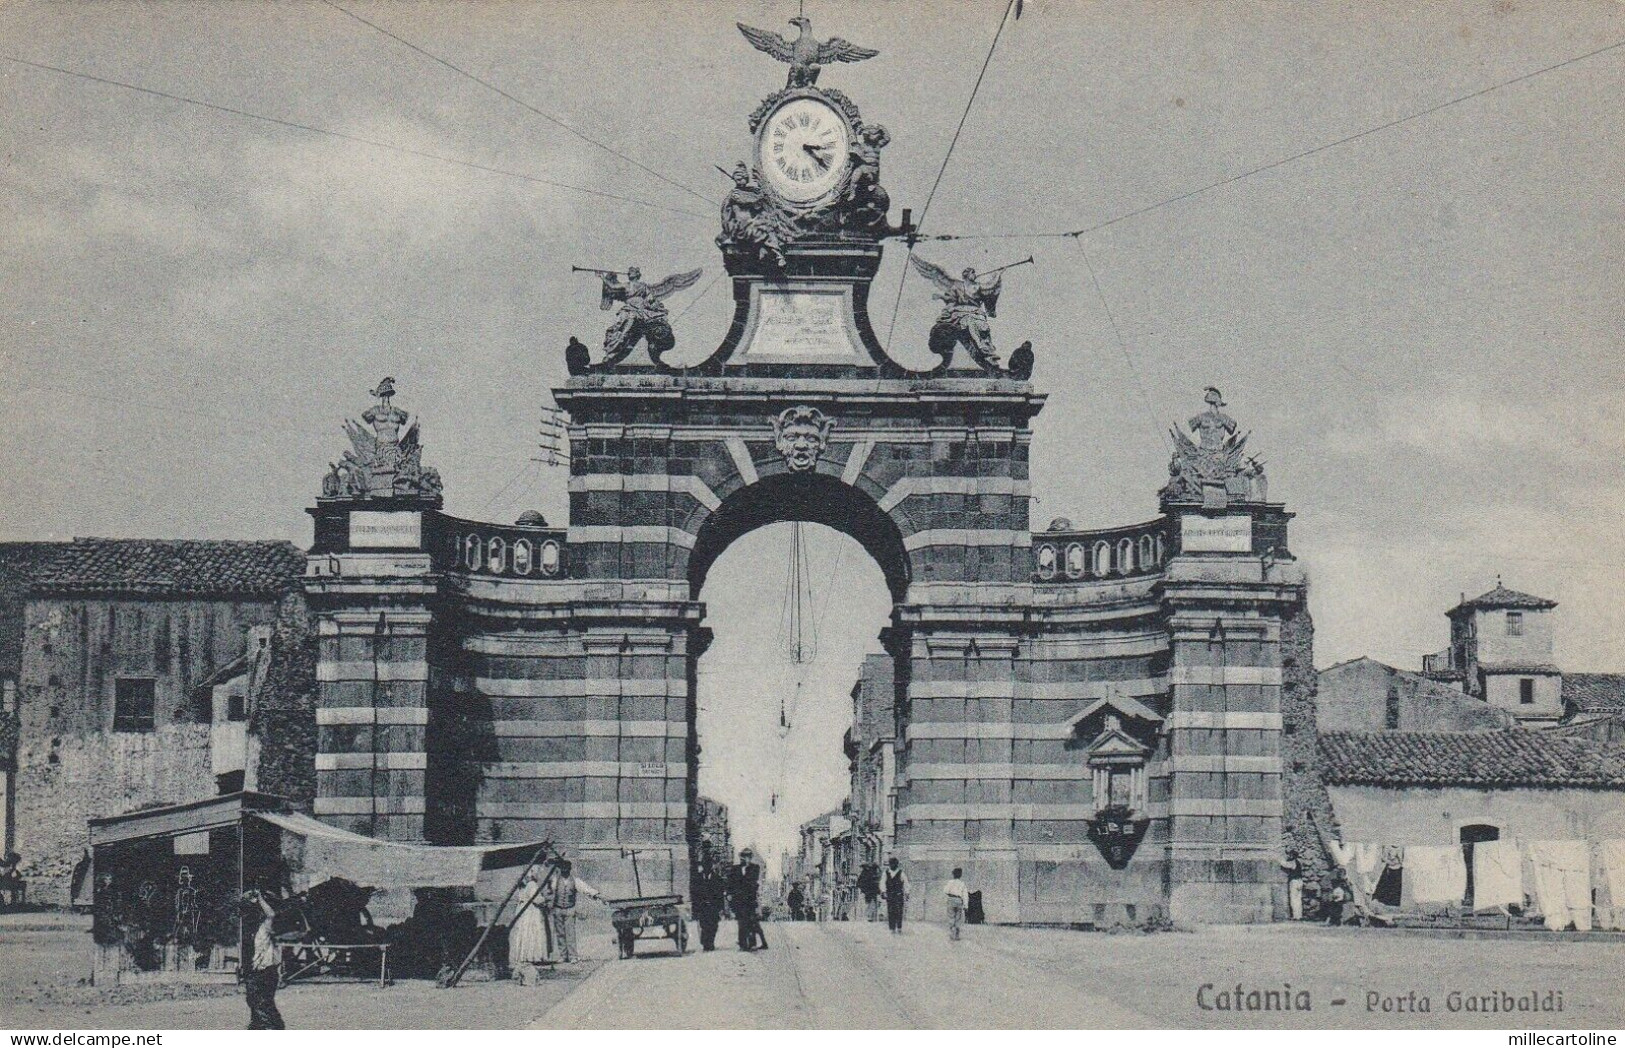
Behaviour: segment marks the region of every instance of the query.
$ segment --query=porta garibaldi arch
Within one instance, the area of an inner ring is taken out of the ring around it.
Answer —
[[[685,891],[696,787],[695,668],[709,641],[701,595],[708,569],[735,538],[772,522],[802,519],[855,537],[882,567],[895,606],[883,639],[896,671],[895,852],[917,881],[963,866],[982,888],[991,921],[1268,920],[1284,906],[1279,854],[1284,830],[1283,653],[1308,629],[1303,576],[1287,547],[1288,512],[1267,500],[1264,478],[1216,389],[1177,443],[1158,517],[1140,524],[1083,531],[1062,520],[1035,534],[1029,520],[1031,422],[1045,404],[1032,382],[1034,346],[1002,353],[991,329],[1002,275],[950,272],[915,255],[945,304],[927,340],[936,366],[910,369],[887,354],[868,319],[869,291],[887,240],[915,241],[907,221],[892,226],[879,163],[891,136],[839,91],[819,84],[819,61],[786,51],[791,77],[748,117],[751,157],[735,168],[717,242],[733,290],[733,322],[723,344],[695,365],[672,364],[675,336],[661,298],[698,277],[688,272],[648,285],[637,272],[602,274],[605,307],[618,309],[600,352],[571,338],[568,381],[554,396],[570,417],[570,520],[560,528],[534,517],[510,526],[455,518],[441,512],[440,477],[424,466],[415,428],[401,434],[388,380],[323,487],[305,584],[320,632],[317,815],[332,824],[390,839],[461,843],[552,838],[613,894],[626,872],[622,848],[669,856],[677,890]]]

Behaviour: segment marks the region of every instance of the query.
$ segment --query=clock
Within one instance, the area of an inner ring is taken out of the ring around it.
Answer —
[[[764,180],[777,195],[791,204],[808,205],[826,198],[837,189],[849,164],[851,130],[845,118],[833,107],[817,97],[802,96],[788,100],[775,109],[758,131],[757,160]]]

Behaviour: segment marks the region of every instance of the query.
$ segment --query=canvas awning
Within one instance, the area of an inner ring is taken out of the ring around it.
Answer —
[[[342,877],[364,887],[386,888],[474,887],[481,871],[525,865],[542,846],[542,842],[487,847],[422,845],[385,841],[339,829],[300,813],[254,812],[254,816],[283,831],[283,853],[295,890],[302,890],[333,877]]]

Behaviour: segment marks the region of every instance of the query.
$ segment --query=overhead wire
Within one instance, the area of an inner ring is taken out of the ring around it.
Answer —
[[[935,241],[1009,239],[1077,238],[1174,204],[1182,202],[1245,179],[1399,126],[1508,87],[1625,47],[1625,39],[1458,96],[1415,112],[1255,167],[1197,188],[1132,210],[1092,225],[1073,230],[1009,233],[947,234],[918,238]]]
[[[639,198],[562,182],[447,155],[395,144],[379,140],[238,108],[64,67],[33,61],[0,52],[0,59],[31,68],[265,123],[351,142],[403,155],[412,156],[599,198],[616,201],[710,221],[712,216]]]
[[[1161,426],[1147,390],[1123,338],[1119,324],[1101,286],[1097,272],[1089,255],[1080,238],[1075,241],[1089,274],[1094,291],[1107,317],[1118,348],[1140,394],[1153,434],[1160,439]]]
[[[972,89],[931,189],[922,208],[916,230],[923,226],[980,89],[1003,31],[1019,0],[1008,0],[985,58]],[[901,295],[906,284],[914,251],[914,237],[911,236],[899,281],[887,334],[885,347],[889,352],[900,307]]]
[[[322,0],[326,5],[419,54],[491,91],[583,141],[614,156],[663,182],[714,206],[719,202],[653,168],[638,161],[604,142],[585,133],[568,122],[541,109],[495,84],[465,69],[386,28],[330,0]]]

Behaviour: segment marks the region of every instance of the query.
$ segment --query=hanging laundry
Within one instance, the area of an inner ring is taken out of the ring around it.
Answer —
[[[1466,866],[1460,847],[1456,845],[1408,846],[1405,853],[1405,884],[1412,901],[1419,903],[1460,903],[1466,891]]]
[[[1374,842],[1360,842],[1350,846],[1352,850],[1352,873],[1358,880],[1362,893],[1368,897],[1374,894],[1383,865],[1382,860],[1383,846]]]
[[[1482,910],[1521,904],[1523,900],[1523,864],[1522,849],[1516,840],[1504,839],[1473,844],[1473,909]]]
[[[1597,842],[1597,862],[1600,882],[1608,897],[1606,906],[1599,906],[1597,910],[1597,923],[1600,927],[1612,930],[1625,930],[1625,839],[1614,839]]]
[[[1589,930],[1591,926],[1590,871],[1590,852],[1584,841],[1530,841],[1528,848],[1533,869],[1535,894],[1548,930],[1564,930],[1571,925],[1578,930]]]

